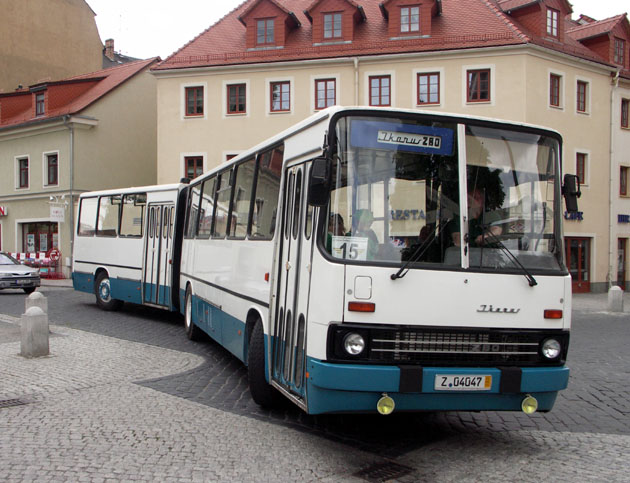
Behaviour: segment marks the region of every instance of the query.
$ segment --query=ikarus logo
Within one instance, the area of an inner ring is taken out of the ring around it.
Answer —
[[[492,305],[486,305],[482,304],[476,312],[483,313],[493,313],[514,314],[520,312],[520,308],[495,307]]]

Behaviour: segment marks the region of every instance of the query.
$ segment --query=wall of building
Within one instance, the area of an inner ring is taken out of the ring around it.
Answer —
[[[85,109],[80,115],[98,119],[98,126],[91,129],[77,129],[75,136],[74,190],[77,192],[156,184],[156,79],[146,71],[136,75],[117,88],[100,101]]]
[[[84,0],[32,0],[26,1],[0,0],[0,57],[2,61],[0,72],[0,91],[11,92],[20,84],[25,87],[47,79],[60,79],[88,72],[100,70],[102,63],[102,45],[94,17],[94,13]]]

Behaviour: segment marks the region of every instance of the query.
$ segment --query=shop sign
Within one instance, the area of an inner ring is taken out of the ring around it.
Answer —
[[[564,216],[565,219],[568,220],[579,221],[583,221],[583,212],[580,211],[572,213],[565,211]]]
[[[0,206],[0,216],[7,216],[8,214],[8,207],[4,206]]]
[[[65,206],[63,205],[59,205],[51,204],[50,207],[50,217],[51,221],[61,223],[65,222]]]

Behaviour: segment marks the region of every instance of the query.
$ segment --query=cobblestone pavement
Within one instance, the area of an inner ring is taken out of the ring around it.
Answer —
[[[24,296],[0,291],[0,322],[0,481],[98,481],[113,480],[166,481],[298,481],[461,481],[552,480],[627,481],[630,464],[626,459],[630,449],[630,394],[627,385],[630,361],[626,346],[630,333],[629,314],[606,314],[597,300],[576,300],[569,363],[573,371],[569,389],[561,393],[553,412],[529,417],[514,413],[459,413],[377,416],[307,416],[290,406],[274,411],[263,411],[252,402],[246,386],[246,371],[240,363],[211,340],[195,343],[186,340],[178,317],[136,306],[127,306],[117,315],[97,310],[91,296],[67,290],[43,287],[41,291],[48,297],[53,334],[50,357],[28,360],[19,356],[19,332],[15,324],[24,306]]]

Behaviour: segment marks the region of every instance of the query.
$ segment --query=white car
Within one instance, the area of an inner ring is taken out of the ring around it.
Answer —
[[[23,265],[6,253],[0,251],[0,289],[22,289],[28,294],[32,293],[36,288],[40,286],[40,274],[38,269]]]

